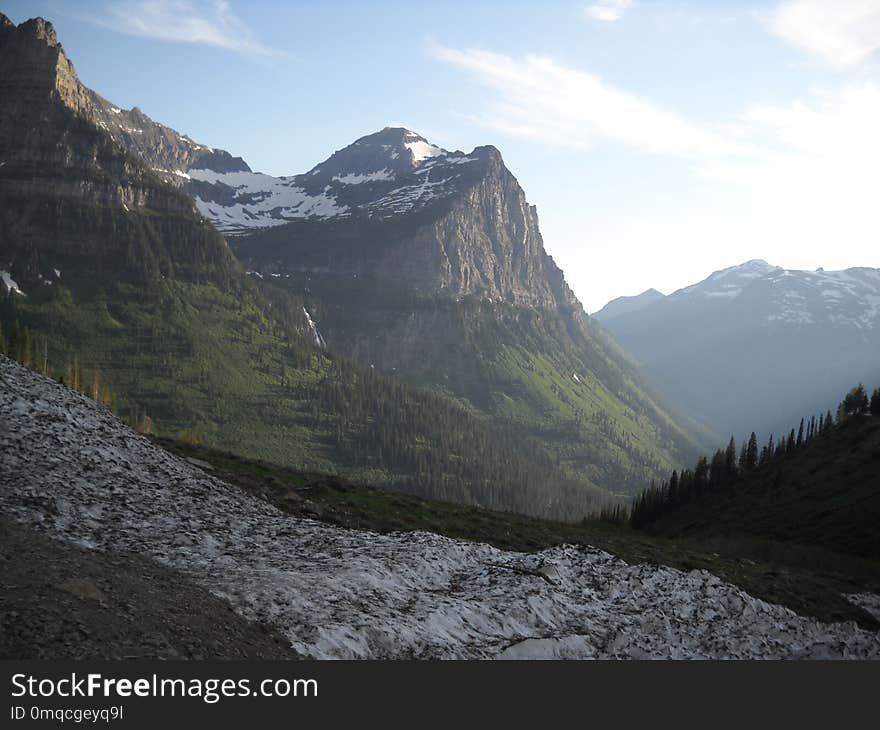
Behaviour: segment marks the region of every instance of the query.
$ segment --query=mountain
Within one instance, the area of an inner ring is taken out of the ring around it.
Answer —
[[[664,298],[663,294],[655,289],[651,288],[635,296],[625,296],[619,297],[611,301],[603,307],[600,313],[593,315],[595,317],[600,317],[604,320],[608,320],[620,315],[639,311]]]
[[[813,413],[836,407],[836,397],[853,383],[880,381],[880,269],[854,268],[843,271],[790,271],[758,259],[712,273],[704,280],[665,297],[653,297],[636,308],[621,309],[617,299],[593,316],[638,359],[646,375],[670,402],[719,433],[740,436],[754,429],[764,436],[786,430],[805,413]]]
[[[310,339],[361,366],[455,398],[480,418],[488,417],[541,446],[571,479],[618,493],[631,493],[672,465],[686,461],[694,451],[693,428],[681,422],[645,388],[635,367],[611,340],[593,326],[543,245],[536,211],[494,147],[479,147],[469,153],[446,151],[410,130],[390,127],[359,139],[303,174],[278,178],[254,171],[241,159],[198,143],[150,120],[138,110],[125,111],[91,93],[94,122],[165,182],[189,194],[198,210],[233,242],[235,251],[268,297],[290,294],[300,301]]]
[[[342,473],[412,493],[504,509],[578,520],[608,498],[591,481],[563,472],[540,444],[502,424],[491,424],[461,404],[439,394],[417,390],[321,349],[322,336],[300,296],[267,286],[260,292],[216,229],[200,215],[177,170],[188,159],[241,168],[233,157],[212,151],[152,122],[137,111],[123,113],[81,84],[50,23],[36,18],[16,26],[0,15],[0,343],[19,361],[93,394],[142,430],[222,447],[254,458],[332,473]]]
[[[251,220],[251,234],[240,228],[228,240],[253,277],[302,296],[328,347],[361,365],[448,395],[496,423],[508,423],[545,446],[568,474],[617,493],[633,493],[665,466],[677,464],[695,449],[693,433],[645,388],[637,369],[611,339],[593,325],[543,244],[537,213],[495,147],[484,146],[467,153],[446,151],[403,128],[387,128],[357,140],[305,173],[285,180],[298,190],[331,200],[336,212],[295,218],[267,226]],[[238,189],[233,207],[206,210],[219,225],[242,210],[256,215],[256,208],[239,208],[244,195],[255,196],[277,213],[280,192],[252,178]],[[243,173],[209,176],[212,181],[241,182]],[[201,197],[195,203],[205,212]]]
[[[280,633],[300,656],[311,658],[433,659],[446,658],[875,658],[880,656],[880,635],[851,621],[825,623],[757,598],[704,570],[677,570],[645,561],[626,562],[592,546],[564,544],[527,554],[422,531],[365,531],[296,517],[216,476],[212,464],[175,457],[125,426],[95,402],[0,356],[0,423],[15,423],[14,429],[0,429],[0,516],[17,524],[27,547],[39,546],[34,559],[43,560],[48,545],[86,573],[65,574],[59,590],[92,597],[90,616],[77,604],[60,634],[67,647],[49,633],[59,616],[52,602],[29,603],[0,641],[18,656],[34,654],[32,643],[15,639],[32,626],[43,657],[112,655],[125,640],[126,618],[134,614],[145,622],[134,646],[148,644],[149,656],[242,655],[241,645],[255,633],[252,621],[269,626],[271,634],[251,643],[248,653],[280,654],[272,639]],[[21,558],[4,567],[4,581],[18,575],[15,588],[0,593],[0,606],[28,595],[39,578],[20,569]],[[196,587],[213,595],[184,616],[168,597],[197,600]],[[108,565],[123,559],[138,572],[102,583]],[[133,605],[138,595],[166,588],[170,576],[179,576],[167,594]],[[470,526],[511,517],[472,511]],[[450,514],[449,505],[425,504],[421,515]],[[217,610],[217,626],[202,624],[207,606]],[[214,646],[220,628],[230,631],[229,645]],[[291,486],[277,479],[259,490],[273,492]],[[109,638],[113,648],[95,647],[95,636]],[[48,568],[57,574],[59,557],[50,554]],[[254,464],[251,479],[259,479],[267,471]],[[397,495],[394,512],[407,502]],[[242,621],[230,620],[229,605]],[[97,613],[108,622],[94,626]]]
[[[16,27],[4,15],[0,18],[0,266],[6,273],[2,279],[15,281],[20,297],[24,281],[33,281],[36,287],[51,286],[65,273],[81,268],[83,274],[105,271],[152,282],[171,274],[193,281],[212,281],[227,288],[239,267],[224,240],[201,219],[188,196],[169,186],[97,126],[98,112],[93,95],[80,83],[51,26],[42,19],[32,19]],[[124,240],[123,252],[112,239]]]

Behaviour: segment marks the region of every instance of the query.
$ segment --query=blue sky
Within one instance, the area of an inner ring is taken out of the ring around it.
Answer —
[[[612,298],[654,287],[668,293],[719,268],[757,257],[790,268],[880,266],[877,195],[880,166],[880,0],[731,0],[727,1],[597,0],[558,2],[296,2],[189,0],[10,1],[2,9],[16,22],[40,14],[52,21],[83,82],[122,107],[138,106],[148,115],[201,142],[243,156],[254,169],[274,174],[301,173],[358,137],[389,125],[405,125],[445,148],[469,150],[480,144],[495,144],[539,211],[545,244],[590,312]]]

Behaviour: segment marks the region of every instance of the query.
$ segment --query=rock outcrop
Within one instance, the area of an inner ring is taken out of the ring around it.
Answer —
[[[139,278],[154,278],[177,271],[193,277],[219,275],[226,281],[236,264],[224,241],[202,222],[190,198],[157,174],[145,161],[134,154],[103,124],[103,100],[81,84],[50,23],[38,17],[16,26],[3,16],[0,20],[0,264],[24,285],[56,269],[68,270],[90,257],[86,268],[125,272]]]

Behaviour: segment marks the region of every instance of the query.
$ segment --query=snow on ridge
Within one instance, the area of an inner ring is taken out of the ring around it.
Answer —
[[[446,151],[419,138],[413,138],[412,141],[405,141],[404,145],[410,152],[412,156],[414,164],[418,164],[424,160],[445,155]]]
[[[187,180],[191,179],[189,174],[178,169],[174,170],[169,170],[164,168],[154,167],[153,170],[162,173],[176,176]]]
[[[290,517],[153,445],[89,399],[0,356],[0,421],[16,423],[15,429],[0,429],[0,509],[4,515],[56,537],[95,549],[134,552],[180,570],[213,593],[228,600],[239,614],[276,625],[302,655],[319,658],[723,658],[880,658],[880,634],[861,630],[853,623],[824,624],[761,601],[703,571],[684,572],[664,567],[628,564],[600,550],[567,545],[528,555],[420,532],[376,534]]]
[[[340,182],[347,185],[361,184],[366,182],[383,181],[394,179],[394,172],[384,168],[384,169],[368,173],[348,173],[344,175],[335,175],[331,180]]]
[[[295,219],[308,218],[329,218],[348,215],[348,206],[340,204],[327,188],[321,193],[314,195],[307,193],[305,189],[295,184],[292,178],[278,178],[262,173],[240,171],[223,173],[208,169],[189,169],[189,175],[193,180],[213,184],[223,184],[233,189],[237,197],[246,196],[230,205],[222,205],[195,195],[194,201],[201,214],[210,220],[223,232],[230,233],[253,228],[266,228],[282,225]]]

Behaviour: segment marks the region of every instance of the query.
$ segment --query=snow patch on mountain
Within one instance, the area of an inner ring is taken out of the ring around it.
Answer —
[[[22,296],[26,296],[8,271],[4,270],[0,270],[0,280],[2,280],[8,294],[12,294],[13,293]]]
[[[880,269],[856,268],[840,271],[813,271],[791,270],[773,266],[762,260],[753,260],[740,265],[717,271],[702,281],[676,291],[666,299],[671,302],[684,302],[694,298],[718,301],[748,300],[750,311],[754,311],[757,304],[763,311],[762,320],[769,324],[783,323],[801,326],[812,325],[824,321],[865,330],[880,328]]]
[[[201,213],[227,235],[241,235],[256,229],[267,228],[306,218],[325,219],[350,216],[360,209],[370,216],[389,217],[416,211],[453,193],[466,164],[476,162],[480,157],[459,152],[449,152],[428,142],[414,132],[397,128],[386,129],[358,140],[302,175],[276,178],[266,174],[243,171],[225,172],[212,169],[210,164],[194,166],[186,172],[192,183],[187,187]]]
[[[188,174],[193,181],[225,186],[233,191],[236,201],[231,204],[222,204],[212,200],[205,200],[197,193],[194,198],[198,210],[224,232],[235,232],[242,229],[271,227],[284,224],[294,219],[311,218],[323,219],[347,215],[349,207],[339,204],[336,197],[326,190],[315,194],[308,193],[291,178],[276,178],[266,174],[242,171],[230,172],[219,172],[208,169],[191,169]]]
[[[383,180],[390,180],[394,178],[394,173],[386,168],[378,171],[367,173],[348,173],[344,175],[336,175],[331,179],[348,185],[361,184],[367,182],[373,182]]]
[[[422,139],[418,139],[411,141],[404,142],[405,147],[412,153],[413,162],[417,164],[427,159],[440,156],[447,154],[445,150],[429,143]]]
[[[289,516],[153,445],[91,400],[0,356],[0,422],[16,426],[0,429],[0,511],[51,536],[93,549],[135,553],[174,567],[230,603],[241,615],[276,625],[302,655],[319,658],[880,658],[880,634],[861,630],[853,623],[824,624],[755,598],[705,571],[684,572],[654,565],[630,565],[602,551],[587,547],[562,546],[530,555],[420,532],[381,534],[346,529]]]

